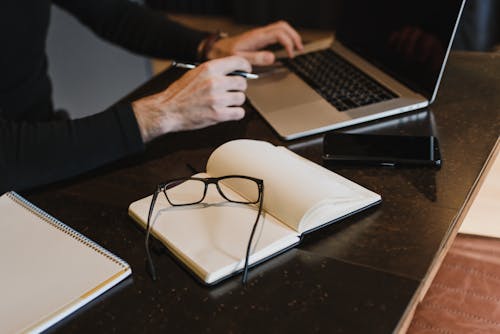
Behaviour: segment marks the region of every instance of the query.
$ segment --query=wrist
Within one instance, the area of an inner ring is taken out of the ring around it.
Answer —
[[[138,125],[139,131],[141,135],[142,141],[145,143],[149,142],[152,139],[147,126],[148,123],[142,110],[142,107],[140,101],[136,101],[131,104],[134,115]]]
[[[131,104],[144,144],[166,133],[171,131],[172,120],[165,116],[166,112],[161,108],[161,103],[156,95],[152,95],[133,102]]]
[[[197,54],[198,61],[201,62],[211,59],[218,58],[217,52],[213,52],[215,44],[220,40],[228,36],[228,34],[223,32],[218,31],[211,34],[201,41],[198,47]]]

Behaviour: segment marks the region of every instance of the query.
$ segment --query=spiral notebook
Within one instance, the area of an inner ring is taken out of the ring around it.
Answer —
[[[89,302],[124,279],[131,274],[131,268],[126,262],[30,203],[15,192],[10,192],[0,196],[0,333],[36,333],[42,331]]]

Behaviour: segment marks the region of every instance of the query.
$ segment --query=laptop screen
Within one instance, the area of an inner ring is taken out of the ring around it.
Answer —
[[[345,0],[340,7],[342,12],[335,15],[339,19],[336,29],[336,38],[343,44],[383,70],[431,100],[437,87],[442,69],[454,34],[455,28],[464,0],[416,0],[412,1],[390,0]]]

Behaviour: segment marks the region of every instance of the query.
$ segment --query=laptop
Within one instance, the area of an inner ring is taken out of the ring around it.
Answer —
[[[259,79],[249,81],[247,97],[255,108],[283,139],[290,140],[418,109],[428,106],[435,100],[439,84],[464,5],[466,0],[445,0],[441,1],[421,0],[408,1],[394,0],[346,0],[338,2],[335,15],[335,37],[331,45],[323,49],[299,55],[292,59],[282,59],[280,64],[271,68],[259,70]]]

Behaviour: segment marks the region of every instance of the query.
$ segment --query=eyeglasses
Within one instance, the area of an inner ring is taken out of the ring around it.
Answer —
[[[204,178],[192,177],[175,179],[158,185],[156,190],[153,195],[149,210],[146,228],[145,246],[147,258],[147,266],[153,280],[157,278],[155,269],[150,251],[149,242],[152,227],[151,220],[154,208],[158,196],[162,191],[171,206],[187,206],[201,203],[205,198],[209,184],[214,184],[220,195],[229,202],[250,205],[259,203],[257,215],[251,231],[246,251],[242,280],[243,284],[247,282],[248,269],[248,265],[252,242],[262,210],[264,184],[263,180],[247,176],[239,175],[228,175],[228,176]],[[224,191],[224,187],[235,189],[242,189],[245,193],[245,198],[235,196],[232,192]],[[183,187],[191,191],[182,191]]]

